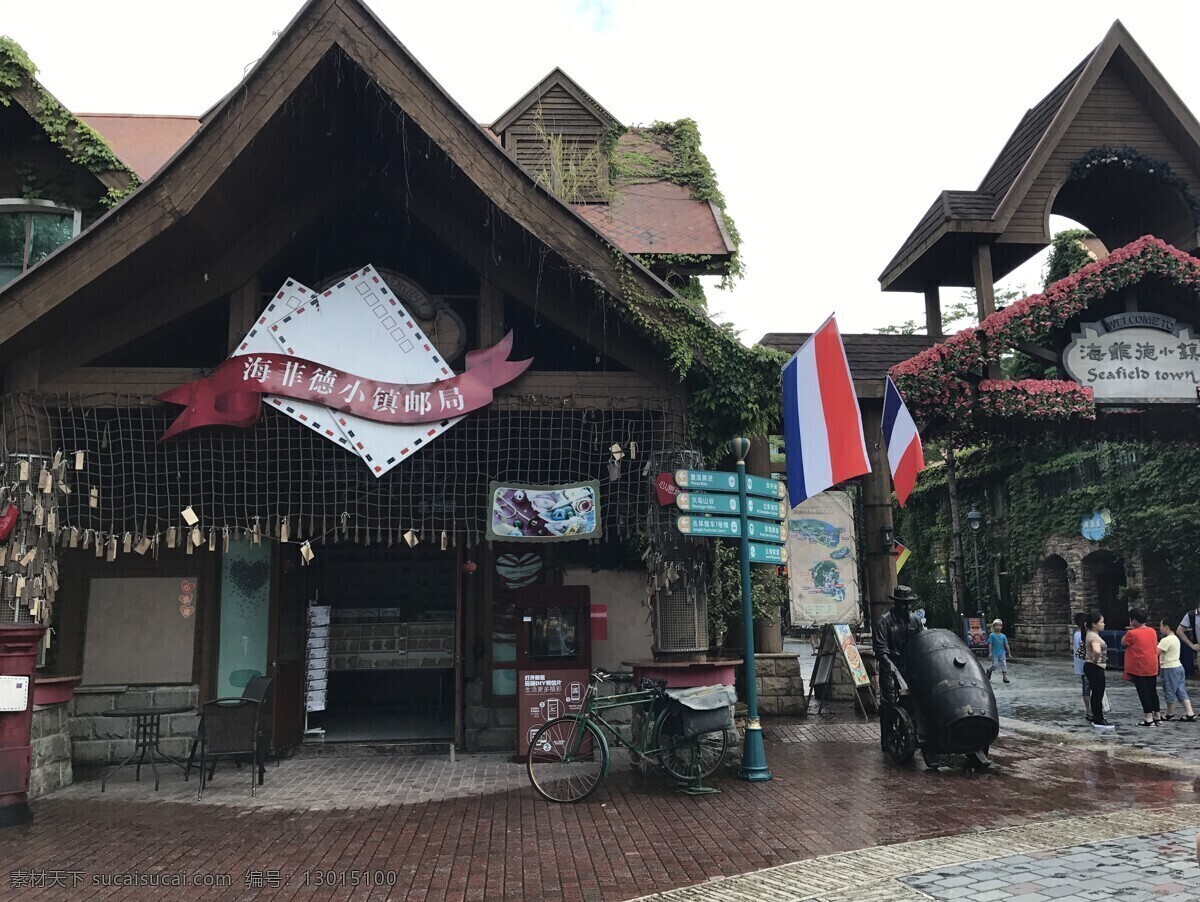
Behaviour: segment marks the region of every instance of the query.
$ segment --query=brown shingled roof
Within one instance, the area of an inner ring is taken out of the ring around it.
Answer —
[[[723,225],[720,211],[710,202],[693,199],[691,189],[664,181],[623,185],[616,198],[610,204],[585,204],[573,205],[576,211],[621,250],[631,253],[708,255],[719,256],[733,253],[735,248]]]
[[[934,337],[922,334],[906,335],[874,333],[841,334],[852,376],[855,380],[883,380],[891,367],[912,357],[938,342]],[[810,337],[810,333],[767,333],[758,344],[792,355]]]
[[[135,115],[96,113],[75,114],[102,136],[120,160],[132,169],[141,181],[146,181],[201,127],[197,117],[166,115]]]

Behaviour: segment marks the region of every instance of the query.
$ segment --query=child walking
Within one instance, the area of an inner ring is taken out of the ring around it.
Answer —
[[[995,669],[999,669],[1003,676],[1003,683],[1010,683],[1007,668],[1008,640],[1003,631],[1003,621],[997,618],[991,625],[991,632],[988,637],[988,641],[991,658],[991,665],[987,671],[989,681]]]
[[[1162,619],[1159,624],[1159,633],[1161,637],[1158,647],[1163,694],[1166,700],[1166,711],[1165,720],[1174,720],[1173,707],[1176,702],[1182,703],[1185,715],[1179,719],[1189,722],[1197,721],[1186,689],[1185,670],[1181,660],[1181,643],[1172,624]]]

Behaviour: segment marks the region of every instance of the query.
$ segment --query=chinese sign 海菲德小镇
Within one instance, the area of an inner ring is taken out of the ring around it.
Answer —
[[[1099,323],[1083,323],[1063,353],[1063,364],[1069,375],[1080,384],[1091,388],[1096,403],[1177,402],[1195,403],[1200,382],[1200,338],[1193,335],[1189,326],[1161,314],[1133,312],[1112,316]]]

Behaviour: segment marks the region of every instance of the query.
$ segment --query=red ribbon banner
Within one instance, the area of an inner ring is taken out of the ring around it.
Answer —
[[[309,360],[280,353],[245,354],[232,357],[220,364],[210,376],[158,394],[157,399],[186,407],[161,437],[161,441],[192,429],[216,424],[250,429],[261,417],[262,395],[271,394],[306,401],[377,422],[396,424],[416,424],[440,421],[480,409],[492,402],[495,389],[519,377],[533,360],[508,361],[513,341],[511,332],[491,348],[468,352],[465,373],[442,381],[418,384],[390,383],[365,378]]]

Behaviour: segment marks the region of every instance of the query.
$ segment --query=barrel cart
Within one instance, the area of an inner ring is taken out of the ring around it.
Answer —
[[[984,770],[991,764],[986,753],[1000,731],[994,694],[981,665],[964,641],[952,631],[941,629],[928,629],[913,635],[905,646],[899,684],[899,702],[883,702],[880,712],[881,744],[884,752],[897,764],[907,764],[919,747],[927,767],[933,768],[945,763],[946,755],[965,755],[967,767],[976,770]]]

